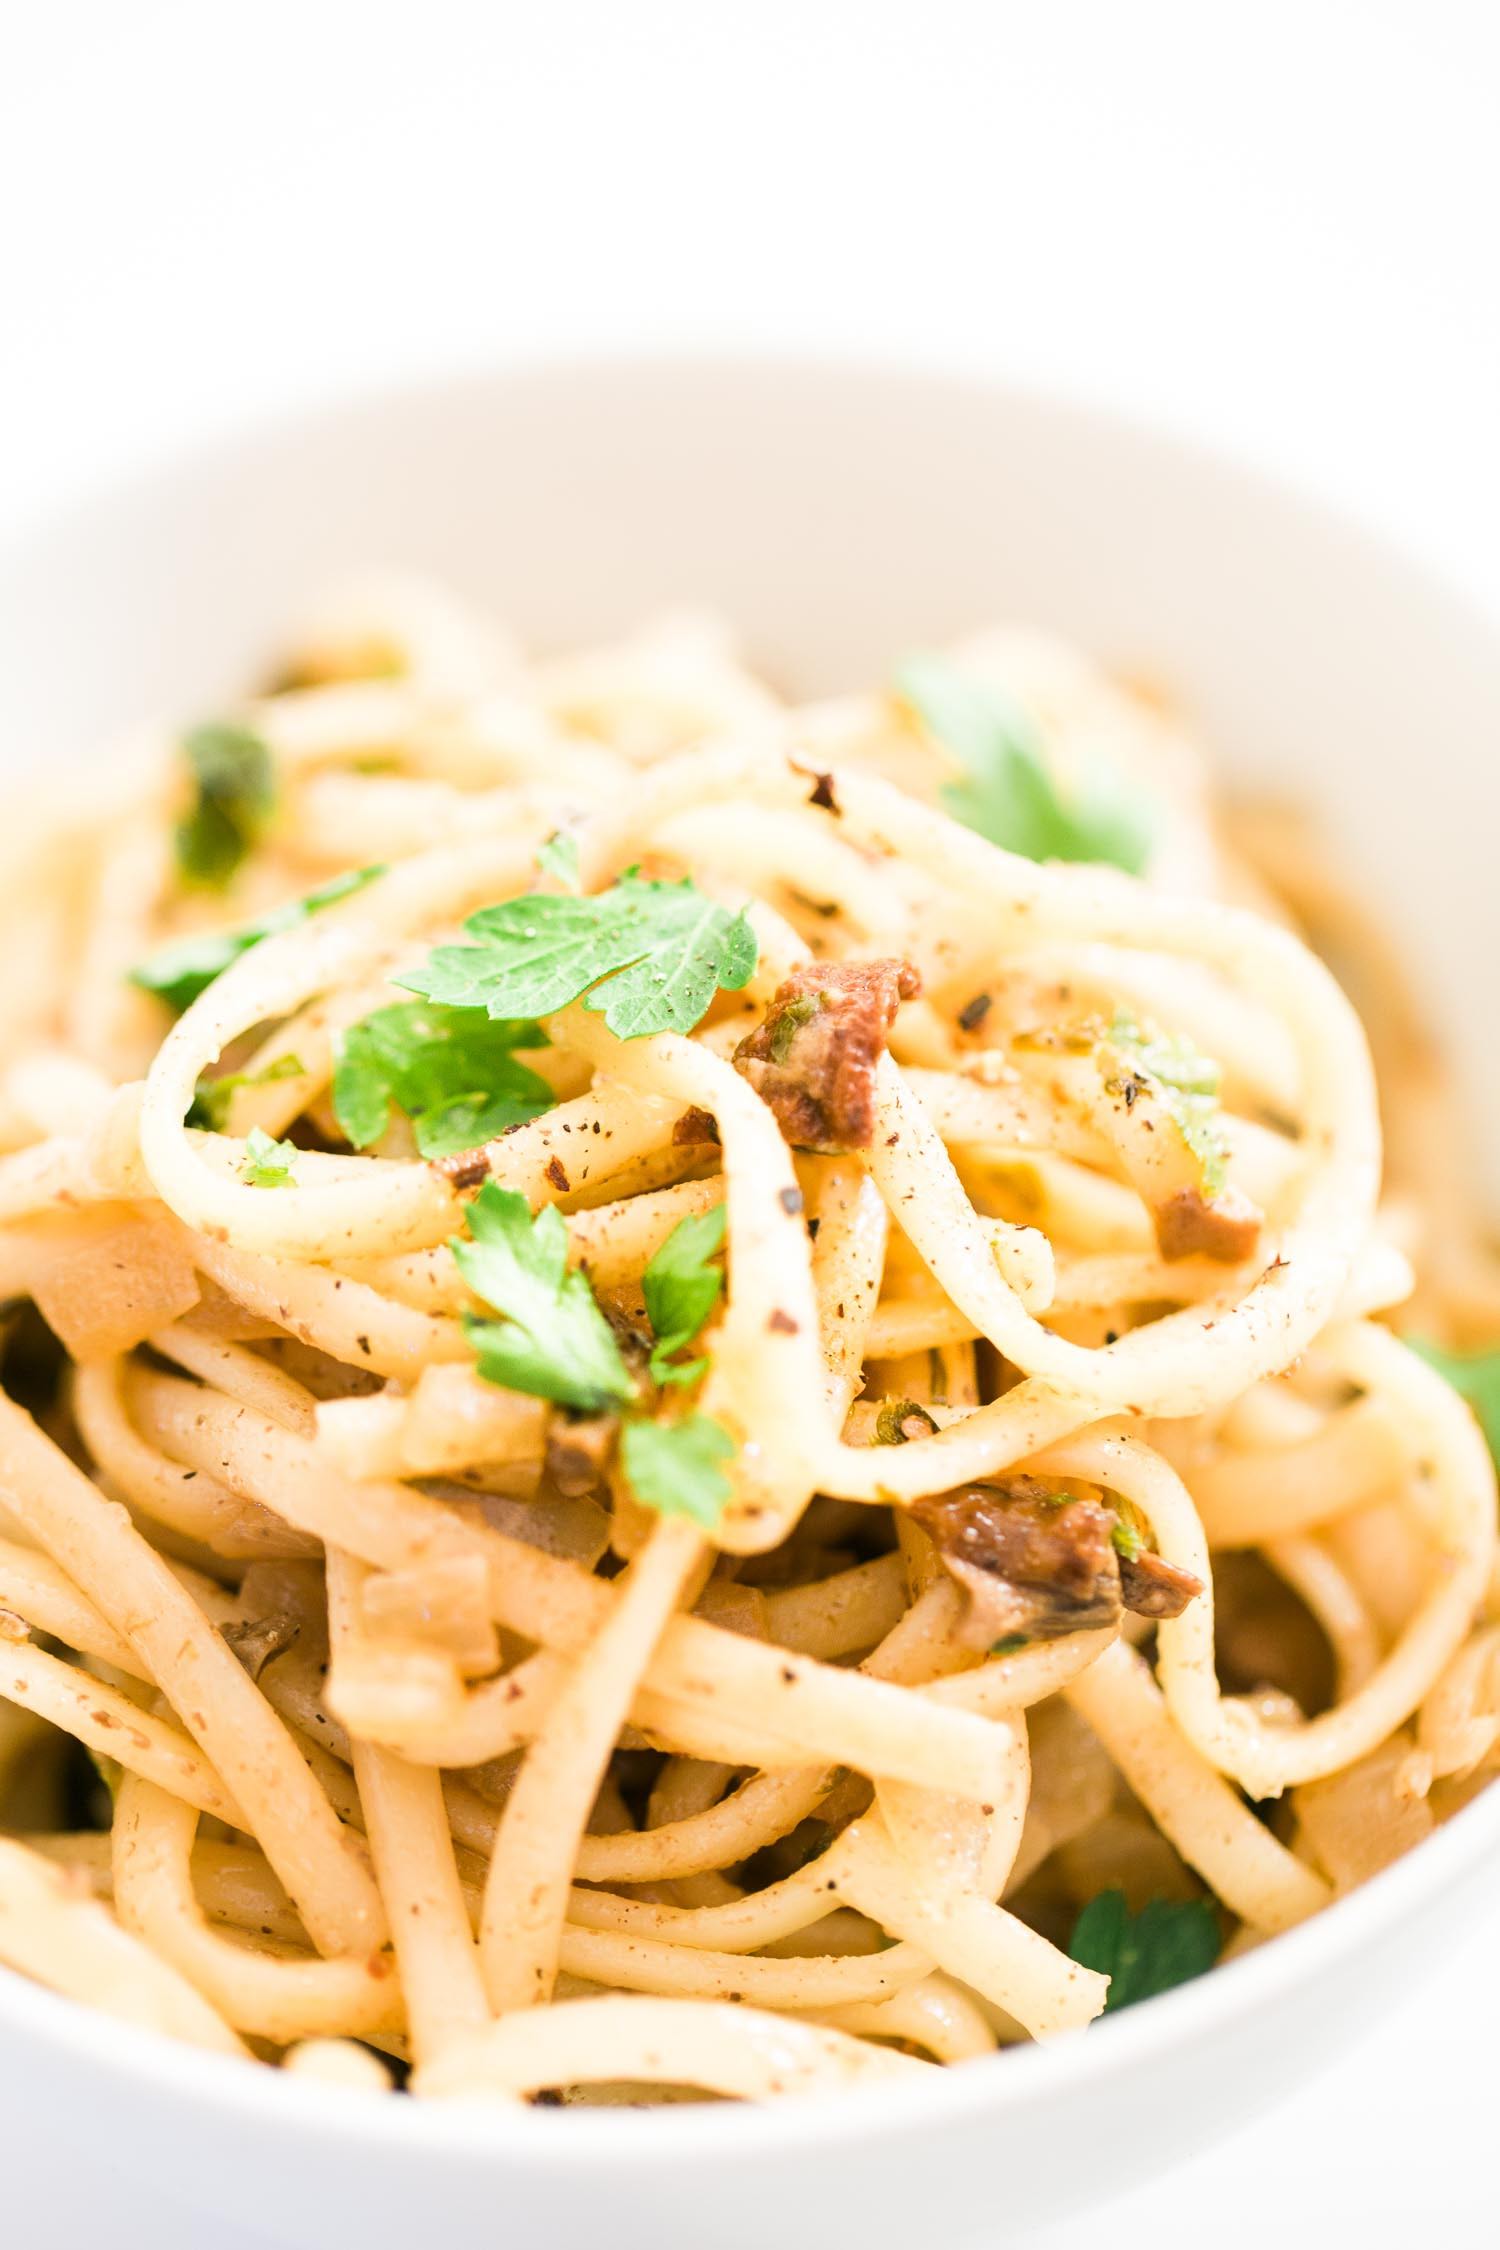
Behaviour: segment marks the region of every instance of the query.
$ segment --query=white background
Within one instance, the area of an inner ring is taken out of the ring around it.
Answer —
[[[1490,0],[989,0],[807,0],[365,4],[0,0],[0,527],[13,526],[93,481],[256,413],[436,366],[595,343],[808,345],[1004,372],[1123,405],[1227,444],[1385,524],[1500,610],[1500,294],[1498,287],[1500,20]],[[1341,2071],[1153,2192],[1105,2206],[1047,2250],[1098,2241],[1237,2245],[1343,2235],[1380,2246],[1445,2231],[1487,2239],[1476,2206],[1489,2169],[1492,2027],[1500,2017],[1497,1948],[1477,1946]],[[158,2216],[124,2212],[116,2249],[178,2250]]]

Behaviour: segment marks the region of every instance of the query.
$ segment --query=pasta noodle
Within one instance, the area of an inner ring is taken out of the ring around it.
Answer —
[[[30,816],[0,926],[27,975],[0,1019],[0,1963],[136,2025],[296,2076],[444,2101],[760,2099],[906,2076],[1058,2035],[1302,1920],[1428,1831],[1500,1764],[1500,1601],[1494,1464],[1461,1394],[1500,1341],[1500,1266],[1454,1156],[1449,1102],[1395,956],[1306,834],[1264,811],[1225,825],[1179,724],[1066,649],[1011,631],[906,667],[888,690],[812,708],[783,704],[706,621],[675,618],[615,647],[535,661],[439,591],[392,582],[335,601],[292,646],[278,682],[178,738],[134,742],[96,810]],[[1382,1200],[1380,1106],[1395,1120],[1391,1192]]]

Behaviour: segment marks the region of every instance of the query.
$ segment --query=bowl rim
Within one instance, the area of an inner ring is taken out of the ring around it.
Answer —
[[[374,2102],[367,2093],[225,2058],[98,2012],[0,1966],[0,2051],[31,2040],[60,2060],[124,2079],[182,2106],[233,2113],[241,2125],[365,2153],[374,2139],[405,2156],[433,2155],[522,2169],[539,2178],[598,2162],[629,2171],[845,2148],[866,2138],[1017,2116],[1071,2092],[1140,2073],[1265,2009],[1313,1978],[1323,1980],[1393,1926],[1438,1903],[1500,1845],[1500,1785],[1486,1789],[1422,1844],[1314,1917],[1197,1980],[1133,2008],[1100,2036],[1027,2044],[919,2077],[770,2104],[715,2103],[641,2111],[571,2110],[561,2125],[548,2110],[486,2101]],[[1337,539],[1457,624],[1500,648],[1500,622],[1471,588],[1347,501],[1313,491],[1254,457],[1099,398],[902,354],[751,347],[645,349],[581,347],[558,353],[505,352],[392,380],[346,385],[313,400],[243,417],[30,512],[0,540],[0,574],[24,568],[28,554],[81,537],[100,517],[310,438],[356,415],[371,419],[548,380],[717,381],[753,379],[794,389],[839,384],[908,393],[914,409],[939,410],[945,397],[1087,434],[1097,441],[1172,462],[1179,472]]]

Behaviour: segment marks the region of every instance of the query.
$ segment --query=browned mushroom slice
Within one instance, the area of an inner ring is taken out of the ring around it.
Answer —
[[[886,960],[810,964],[780,984],[761,1024],[736,1048],[735,1065],[773,1110],[785,1139],[794,1146],[832,1152],[870,1147],[874,1130],[876,1068],[901,1001],[915,997],[921,988],[919,974],[906,962]]]
[[[1039,1640],[1117,1623],[1123,1607],[1155,1618],[1176,1616],[1203,1587],[1196,1577],[1143,1550],[1123,1556],[1119,1550],[1120,1519],[1103,1503],[1055,1491],[1034,1478],[1019,1477],[1002,1486],[969,1486],[915,1503],[912,1513],[933,1538],[945,1567],[970,1597],[962,1632],[969,1645],[988,1647],[1013,1636]]]

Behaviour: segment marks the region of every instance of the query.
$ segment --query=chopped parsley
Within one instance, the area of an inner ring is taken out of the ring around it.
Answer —
[[[290,927],[357,891],[385,872],[383,865],[372,865],[345,874],[237,929],[185,938],[165,946],[129,972],[129,981],[158,996],[179,1015],[239,957],[267,937]]]
[[[654,1422],[627,1412],[638,1393],[617,1342],[583,1272],[568,1268],[566,1226],[555,1206],[546,1206],[533,1218],[525,1197],[489,1181],[467,1212],[472,1239],[453,1238],[450,1245],[465,1281],[500,1317],[465,1314],[464,1327],[478,1354],[478,1372],[485,1380],[586,1413],[627,1409],[620,1437],[619,1463],[630,1492],[643,1506],[713,1528],[733,1490],[719,1465],[734,1456],[735,1441],[716,1419],[698,1412],[674,1422]],[[682,1324],[703,1300],[703,1283],[686,1277],[707,1271],[705,1239],[699,1221],[698,1256],[684,1259],[666,1287]],[[698,1330],[686,1327],[683,1342]]]
[[[256,1126],[247,1134],[240,1178],[255,1188],[275,1188],[294,1186],[293,1163],[299,1152],[294,1143],[275,1139]]]
[[[340,1126],[354,1148],[363,1149],[380,1140],[389,1125],[392,1104],[411,1118],[418,1148],[424,1157],[436,1158],[470,1148],[551,1108],[554,1097],[546,1081],[516,1058],[516,1048],[548,1045],[545,1033],[532,1021],[496,1021],[477,1011],[416,1000],[383,1008],[335,1036],[332,1102]]]
[[[785,1064],[796,1034],[821,1011],[825,1003],[825,994],[818,992],[794,999],[778,1012],[772,1024],[769,1039],[769,1060],[777,1066]]]
[[[912,1399],[891,1399],[884,1402],[877,1412],[874,1443],[878,1445],[898,1445],[910,1442],[915,1434],[931,1434],[937,1432],[938,1424],[925,1407]]]
[[[1111,1526],[1110,1537],[1113,1548],[1120,1559],[1131,1562],[1137,1561],[1145,1549],[1144,1542],[1138,1530],[1122,1519],[1117,1519]]]
[[[472,1241],[452,1237],[450,1245],[465,1282],[499,1317],[464,1314],[465,1330],[478,1355],[480,1375],[491,1383],[591,1413],[621,1405],[636,1393],[616,1339],[583,1272],[567,1267],[567,1233],[563,1218],[554,1206],[546,1206],[533,1218],[525,1196],[488,1181],[467,1210]]]
[[[559,829],[546,839],[536,852],[536,863],[541,871],[551,875],[563,890],[576,893],[579,889],[579,848],[577,838],[569,832]]]
[[[186,1121],[188,1125],[223,1133],[226,1129],[231,1102],[235,1094],[242,1089],[262,1086],[302,1076],[305,1066],[295,1054],[285,1054],[258,1072],[235,1072],[216,1078],[200,1077]]]
[[[1116,1887],[1099,1894],[1084,1907],[1075,1924],[1068,1951],[1080,1965],[1111,1977],[1105,2013],[1154,1997],[1209,1970],[1218,1958],[1222,1945],[1218,1915],[1207,1900],[1184,1902],[1153,1899],[1137,1914],[1130,1913],[1124,1891]]]
[[[722,1269],[712,1262],[723,1248],[727,1221],[726,1207],[722,1202],[710,1210],[684,1218],[673,1229],[643,1269],[643,1293],[655,1341],[650,1362],[651,1375],[660,1384],[690,1383],[706,1370],[707,1360],[702,1357],[675,1365],[672,1356],[696,1337],[716,1304],[725,1284]]]
[[[1183,1140],[1201,1167],[1203,1193],[1211,1198],[1225,1187],[1228,1149],[1222,1128],[1219,1098],[1221,1075],[1218,1063],[1203,1055],[1187,1038],[1145,1029],[1123,1010],[1115,1015],[1105,1034],[1100,1059],[1110,1091],[1129,1088],[1129,1079],[1113,1065],[1117,1057],[1129,1072],[1150,1082],[1176,1125]]]
[[[1011,1632],[992,1645],[989,1653],[993,1656],[1007,1656],[1018,1653],[1028,1645],[1028,1635],[1022,1632]]]
[[[665,1031],[690,1032],[704,1016],[717,990],[743,989],[757,964],[757,942],[744,912],[734,915],[701,894],[689,879],[674,883],[642,880],[629,871],[611,888],[593,897],[532,893],[476,912],[463,925],[474,943],[437,948],[424,966],[399,980],[410,990],[450,1006],[483,1010],[500,1019],[539,1018],[584,996],[584,1006],[603,1015],[610,1030],[623,1040]]]
[[[173,832],[177,869],[184,883],[214,889],[224,888],[265,832],[275,805],[275,777],[270,751],[260,736],[247,728],[226,722],[213,722],[194,728],[179,745],[191,777],[194,801]]]
[[[1496,1463],[1500,1466],[1500,1347],[1485,1352],[1455,1353],[1421,1339],[1407,1338],[1408,1343],[1461,1395],[1473,1411]]]
[[[1028,859],[1113,864],[1136,876],[1145,871],[1154,838],[1155,820],[1149,797],[1136,783],[1101,760],[1082,772],[1075,789],[1065,790],[1051,775],[1034,722],[999,687],[966,674],[940,657],[918,656],[908,661],[897,676],[897,690],[927,730],[958,758],[966,772],[941,791],[945,807],[961,822],[1001,847]]]
[[[686,1516],[710,1531],[716,1526],[733,1489],[718,1465],[732,1457],[736,1449],[729,1432],[714,1418],[697,1412],[677,1422],[629,1421],[621,1435],[621,1465],[631,1492],[640,1503],[663,1514]]]

